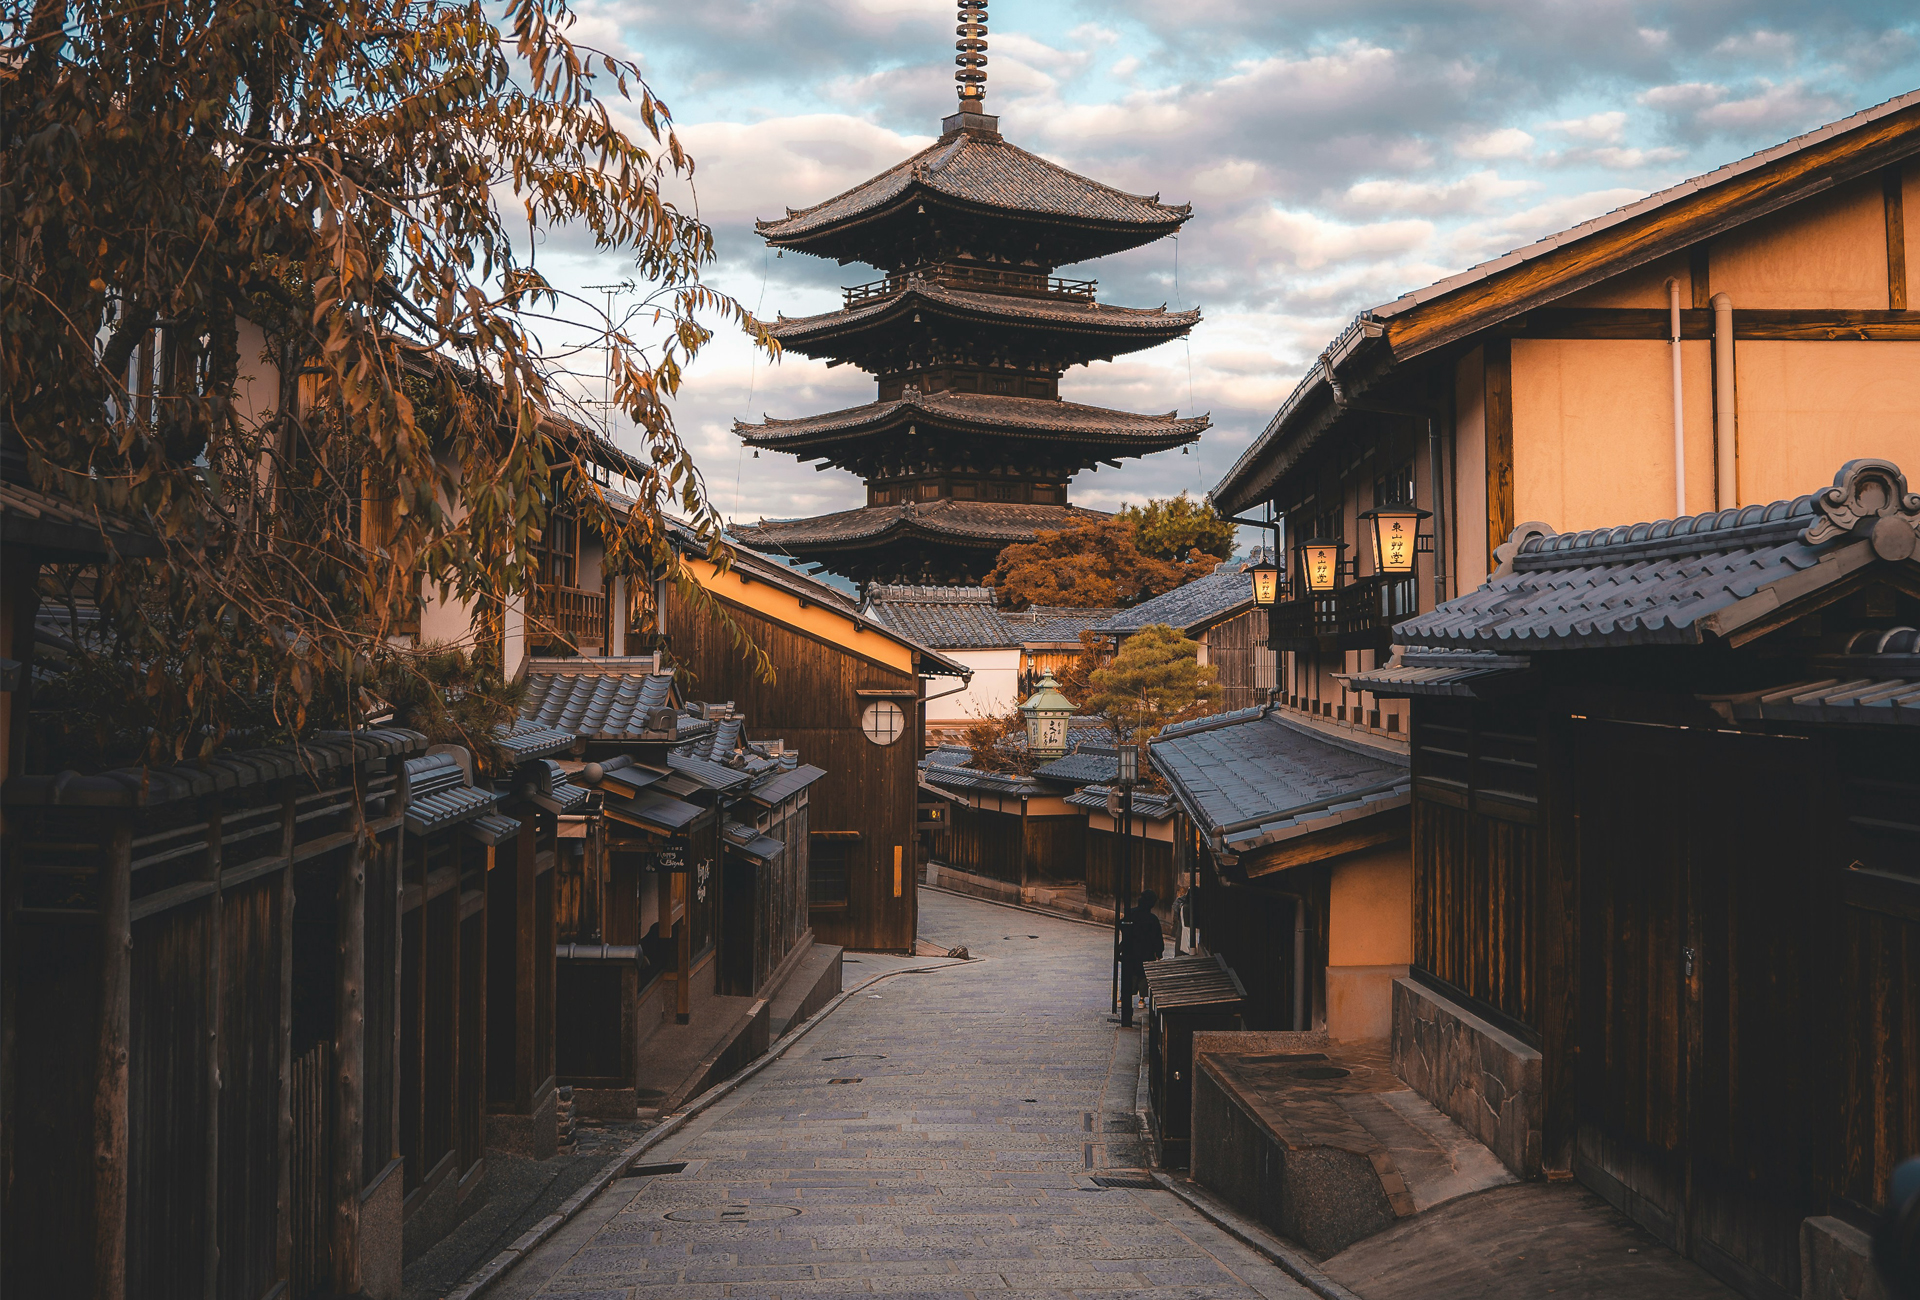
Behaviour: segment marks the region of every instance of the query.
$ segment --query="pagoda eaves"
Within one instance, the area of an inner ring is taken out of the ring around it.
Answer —
[[[1003,140],[993,117],[981,117],[978,126],[952,125],[936,143],[885,172],[841,194],[776,220],[756,222],[758,232],[774,247],[896,270],[934,259],[939,248],[960,248],[980,259],[1049,270],[1140,246],[1176,232],[1192,213],[1190,205],[1163,205],[1157,196],[1134,195],[1083,177]]]

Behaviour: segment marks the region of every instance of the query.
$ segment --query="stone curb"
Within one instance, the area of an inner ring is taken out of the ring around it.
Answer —
[[[906,974],[925,973],[974,963],[955,959],[941,959],[942,964],[907,968],[877,974],[840,993],[814,1015],[793,1028],[768,1048],[767,1052],[666,1119],[624,1149],[561,1205],[480,1267],[447,1294],[443,1300],[473,1300],[487,1291],[518,1263],[559,1230],[644,1152],[681,1130],[695,1116],[728,1095],[783,1056],[796,1043],[846,1001],[879,981]]]
[[[1264,1228],[1251,1222],[1212,1195],[1173,1178],[1158,1170],[1151,1170],[1151,1177],[1163,1187],[1231,1236],[1269,1260],[1322,1300],[1362,1300],[1359,1296],[1328,1276],[1303,1254],[1282,1242]]]
[[[1060,911],[1019,903],[1009,902],[949,889],[936,885],[921,883],[916,887],[942,893],[954,897],[1034,914],[1065,922],[1085,925],[1111,932],[1112,924],[1069,914]]]

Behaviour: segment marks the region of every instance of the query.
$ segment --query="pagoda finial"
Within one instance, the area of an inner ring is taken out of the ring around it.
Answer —
[[[958,7],[956,35],[962,38],[956,41],[956,80],[959,90],[959,108],[962,113],[982,113],[987,73],[987,37],[988,0],[957,0]]]

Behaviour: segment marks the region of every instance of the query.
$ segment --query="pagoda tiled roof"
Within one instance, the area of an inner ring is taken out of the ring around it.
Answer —
[[[750,445],[784,449],[800,443],[827,441],[886,431],[911,419],[970,433],[989,433],[1018,438],[1146,444],[1144,450],[1159,450],[1195,441],[1211,422],[1205,415],[1181,420],[1176,413],[1143,415],[1053,399],[940,391],[789,420],[767,419],[758,425],[735,421],[734,431]]]
[[[840,225],[856,223],[915,197],[917,192],[1003,212],[1138,229],[1142,242],[1171,232],[1191,216],[1191,205],[1163,205],[1157,196],[1132,195],[1080,175],[1007,142],[996,133],[961,131],[945,136],[929,147],[852,189],[805,209],[789,209],[786,218],[756,222],[757,231],[772,243],[796,243]]]
[[[803,317],[779,317],[765,328],[785,346],[809,355],[808,349],[845,335],[890,325],[921,310],[1004,329],[1025,328],[1100,336],[1128,351],[1148,347],[1187,332],[1201,320],[1200,310],[1170,311],[1165,308],[1129,308],[1079,299],[1035,297],[957,289],[930,281],[913,280],[897,293],[860,303],[854,307]]]
[[[917,534],[936,539],[991,546],[1031,540],[1038,531],[1061,530],[1088,520],[1107,517],[1102,513],[1072,506],[976,502],[944,499],[930,502],[872,506],[805,519],[763,521],[754,525],[736,525],[732,531],[751,547],[789,551],[799,547],[875,542],[902,534]]]

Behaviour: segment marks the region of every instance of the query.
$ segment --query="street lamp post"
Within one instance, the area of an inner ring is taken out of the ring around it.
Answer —
[[[1131,743],[1122,743],[1118,748],[1117,758],[1118,770],[1116,783],[1121,791],[1120,823],[1122,840],[1115,876],[1115,912],[1113,982],[1113,1008],[1116,1013],[1121,1013],[1123,941],[1122,921],[1129,890],[1131,847],[1131,827],[1134,787],[1138,779],[1139,748]]]

